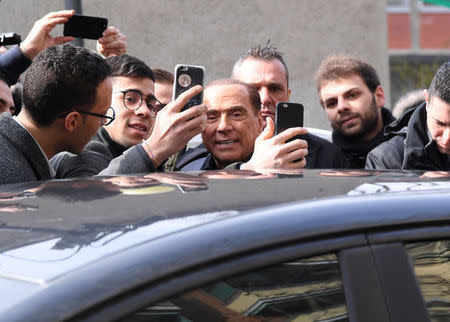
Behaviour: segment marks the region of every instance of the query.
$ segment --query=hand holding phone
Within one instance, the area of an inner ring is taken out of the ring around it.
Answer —
[[[105,18],[88,16],[78,15],[72,15],[64,25],[64,30],[63,32],[64,36],[70,36],[78,38],[92,39],[96,40],[102,37],[103,33],[107,27],[109,21]]]
[[[173,97],[172,101],[175,101],[179,95],[193,87],[197,85],[201,85],[203,87],[205,69],[203,66],[187,65],[179,64],[176,65],[174,75]],[[196,95],[188,101],[188,103],[183,107],[181,111],[183,111],[193,106],[202,104],[203,96],[203,91]]]

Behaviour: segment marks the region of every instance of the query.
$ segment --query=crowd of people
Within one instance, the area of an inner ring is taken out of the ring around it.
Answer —
[[[370,64],[347,55],[330,55],[319,65],[315,79],[320,102],[332,128],[332,142],[309,133],[302,127],[294,127],[275,135],[275,111],[277,102],[289,102],[290,94],[288,68],[281,53],[269,43],[249,48],[230,69],[231,77],[215,80],[203,88],[196,85],[172,101],[173,74],[162,69],[150,67],[140,59],[127,54],[126,37],[116,27],[108,27],[97,42],[97,52],[65,44],[75,39],[71,37],[51,37],[50,32],[56,25],[65,23],[74,13],[72,9],[49,13],[37,21],[23,42],[0,55],[0,184],[59,178],[156,172],[225,169],[264,171],[277,169],[296,170],[304,168],[353,169],[450,170],[450,61],[442,65],[436,73],[428,90],[423,90],[423,102],[409,108],[396,119],[385,105],[385,95],[376,71]],[[203,90],[203,104],[182,110],[189,100]],[[188,143],[200,134],[203,142],[194,147],[188,147]],[[21,74],[26,71],[24,80],[16,85]]]

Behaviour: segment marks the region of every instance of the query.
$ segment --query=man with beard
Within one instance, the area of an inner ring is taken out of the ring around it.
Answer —
[[[233,68],[232,77],[236,79],[256,87],[259,93],[261,102],[261,111],[264,128],[266,124],[267,117],[271,118],[274,122],[275,118],[276,103],[281,102],[288,102],[291,92],[289,85],[289,75],[287,66],[284,61],[281,53],[274,47],[268,43],[264,45],[258,45],[250,49],[242,56],[238,59]],[[341,168],[345,166],[344,157],[342,153],[338,147],[319,137],[308,133],[303,136],[303,141],[307,141],[308,151],[305,168]]]
[[[384,127],[395,120],[390,111],[384,107],[385,96],[375,69],[370,65],[352,57],[341,55],[332,55],[325,59],[321,64],[316,74],[316,81],[320,102],[326,112],[333,131],[332,135],[333,143],[339,146],[345,154],[349,168],[364,168],[366,162],[367,154],[374,148],[389,138],[384,135]]]

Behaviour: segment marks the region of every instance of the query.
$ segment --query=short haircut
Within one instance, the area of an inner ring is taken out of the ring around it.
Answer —
[[[153,72],[155,77],[155,82],[162,83],[166,83],[172,85],[174,82],[174,75],[170,72],[166,70],[159,68],[153,68]]]
[[[150,78],[154,83],[155,81],[154,74],[150,67],[144,62],[138,58],[130,55],[124,54],[125,55],[108,57],[106,60],[111,67],[112,72],[111,77],[119,76],[137,78]]]
[[[289,74],[287,66],[284,61],[282,52],[278,51],[278,48],[271,45],[270,40],[264,45],[259,44],[251,48],[244,53],[237,61],[233,66],[232,77],[237,78],[239,68],[243,61],[247,59],[263,60],[264,61],[279,60],[284,67],[286,75],[287,85],[289,88]]]
[[[435,96],[438,97],[450,105],[450,61],[447,62],[440,66],[440,67],[435,74],[431,83],[429,90],[429,95],[430,99]]]
[[[211,87],[218,86],[234,85],[238,85],[242,86],[246,88],[251,106],[254,108],[255,113],[257,113],[261,108],[261,102],[259,94],[257,88],[252,85],[243,82],[236,79],[231,78],[228,78],[224,79],[219,79],[214,81],[210,83],[206,86],[205,90]]]
[[[372,66],[367,63],[353,57],[340,54],[332,55],[323,60],[316,74],[315,78],[318,91],[320,95],[320,89],[326,82],[348,77],[352,75],[357,75],[361,77],[369,90],[373,93],[380,84],[380,81],[376,71]]]
[[[45,126],[49,125],[65,113],[75,110],[88,110],[97,100],[97,89],[100,83],[110,76],[111,70],[109,66],[101,56],[84,48],[62,45],[49,47],[40,52],[34,59],[26,74],[23,92],[23,107],[36,125]]]
[[[2,81],[8,85],[9,87],[9,84],[7,80],[6,76],[0,69],[0,81]]]

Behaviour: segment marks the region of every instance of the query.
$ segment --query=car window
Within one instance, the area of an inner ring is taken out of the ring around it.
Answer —
[[[419,284],[429,312],[432,321],[450,321],[450,240],[441,240],[439,241],[422,242],[407,244],[406,246],[413,265],[417,280]]]
[[[344,292],[338,261],[334,254],[321,256],[284,263],[221,280],[204,287],[190,291],[137,312],[122,321],[221,321],[225,320],[242,321],[344,321],[348,321]]]

